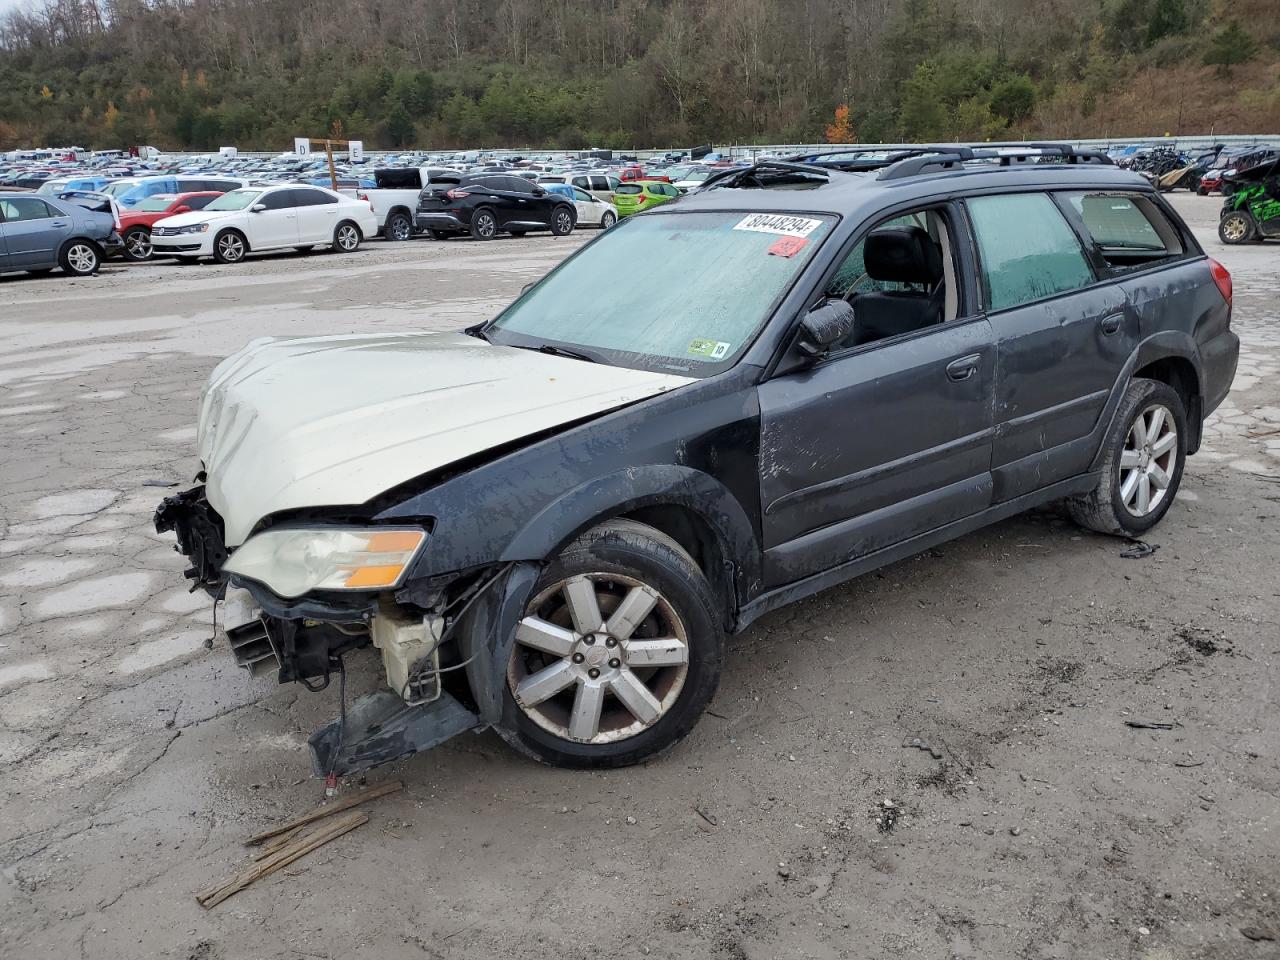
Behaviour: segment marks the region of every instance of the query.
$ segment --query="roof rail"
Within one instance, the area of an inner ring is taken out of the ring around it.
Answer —
[[[946,171],[962,168],[965,161],[996,161],[1001,167],[1008,167],[1021,160],[1053,158],[1069,164],[1095,163],[1102,165],[1112,165],[1112,160],[1106,154],[1091,150],[1077,150],[1069,144],[1057,143],[1026,143],[1013,148],[988,149],[959,146],[903,158],[883,169],[878,176],[878,180],[896,180],[919,175],[931,169]]]
[[[876,147],[840,148],[798,155],[788,158],[792,162],[798,162],[839,169],[866,171],[885,167],[905,158],[931,154],[956,153],[971,154],[972,150],[966,146],[946,145],[889,145]],[[881,155],[869,160],[870,155]],[[841,159],[846,154],[848,159]]]

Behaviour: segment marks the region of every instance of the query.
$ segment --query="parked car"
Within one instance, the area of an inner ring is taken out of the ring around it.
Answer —
[[[236,263],[251,253],[292,247],[304,251],[321,244],[328,245],[336,252],[353,252],[365,238],[376,234],[377,222],[369,204],[316,186],[282,185],[265,188],[243,188],[230,191],[211,201],[203,210],[179,214],[156,221],[151,232],[153,256],[171,256],[181,261],[211,256],[221,263]]]
[[[246,186],[248,182],[241,178],[226,177],[212,174],[193,175],[161,175],[126,178],[113,181],[101,191],[114,197],[122,206],[130,208],[149,197],[164,194],[175,194],[187,192],[225,192]]]
[[[369,202],[377,218],[379,232],[388,240],[403,241],[413,238],[416,229],[415,216],[417,200],[423,188],[431,182],[433,177],[456,175],[457,171],[440,167],[374,169],[375,186],[371,189],[363,189],[356,192],[355,197]]]
[[[1270,238],[1280,238],[1280,150],[1264,148],[1239,159],[1236,168],[1224,174],[1226,195],[1220,212],[1219,237],[1226,244],[1257,242]]]
[[[89,209],[81,204],[56,198],[32,195],[0,194],[0,273],[25,271],[33,274],[46,273],[59,266],[68,275],[85,276],[95,273],[101,264],[106,246],[118,242],[115,222],[111,214]]]
[[[418,229],[428,231],[436,240],[469,233],[474,239],[489,240],[503,232],[519,237],[530,231],[550,230],[554,235],[563,236],[572,232],[577,219],[572,200],[547,191],[545,187],[521,177],[507,174],[453,174],[438,176],[419,195],[415,219]]]
[[[152,258],[151,229],[161,219],[183,213],[202,210],[217,197],[221,196],[221,192],[207,191],[192,193],[155,195],[138,202],[134,208],[120,215],[118,228],[123,240],[123,256],[131,262],[142,262]]]
[[[34,191],[40,196],[56,196],[61,193],[74,190],[99,192],[110,182],[106,178],[99,176],[81,177],[77,176],[52,178],[46,180]]]
[[[589,225],[607,229],[617,222],[617,212],[614,206],[601,200],[592,194],[567,184],[545,184],[545,190],[567,197],[574,203],[578,225]]]
[[[1168,513],[1206,418],[1230,391],[1240,344],[1230,328],[1232,281],[1151,185],[1092,154],[1059,148],[1062,163],[987,163],[993,152],[955,146],[914,151],[873,171],[768,162],[730,173],[680,202],[601,233],[493,318],[466,331],[257,340],[216,367],[204,391],[198,430],[201,484],[163,501],[155,529],[174,532],[193,581],[223,599],[231,651],[250,671],[322,690],[347,656],[368,645],[380,652],[388,688],[357,701],[311,739],[316,771],[342,775],[434,745],[462,731],[491,726],[523,754],[569,767],[614,767],[650,759],[687,735],[715,691],[726,653],[725,638],[776,608],[1014,514],[1059,499],[1086,528],[1141,537]],[[662,284],[635,282],[637,264],[661,264]]]
[[[579,172],[577,173],[539,175],[538,182],[542,184],[553,183],[565,183],[592,194],[604,202],[613,203],[614,193],[621,182],[616,175],[603,172]]]
[[[701,186],[705,181],[718,172],[715,168],[702,165],[694,165],[681,171],[678,177],[673,175],[671,181],[682,194]]]
[[[619,217],[623,218],[677,198],[681,195],[679,189],[671,183],[645,180],[622,184],[615,191],[614,203]]]

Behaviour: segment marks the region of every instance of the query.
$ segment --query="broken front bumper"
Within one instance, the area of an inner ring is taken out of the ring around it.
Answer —
[[[225,584],[221,569],[229,555],[225,545],[223,524],[221,519],[205,499],[204,485],[164,498],[154,516],[154,527],[158,533],[173,531],[177,538],[176,550],[188,558],[192,565],[183,573],[186,578],[193,581],[192,589],[202,587],[216,595],[220,595]]]

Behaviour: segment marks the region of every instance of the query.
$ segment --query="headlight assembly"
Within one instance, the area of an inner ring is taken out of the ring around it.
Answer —
[[[385,528],[334,528],[269,530],[252,537],[236,550],[224,565],[224,571],[262,582],[280,597],[295,598],[314,590],[369,590],[397,587],[428,536],[423,529]]]
[[[197,224],[188,225],[177,228],[178,233],[183,234],[206,233],[209,229],[209,223],[201,223]]]

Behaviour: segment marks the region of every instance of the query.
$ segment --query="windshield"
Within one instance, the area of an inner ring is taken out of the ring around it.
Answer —
[[[134,209],[141,212],[161,212],[166,210],[172,203],[175,197],[168,195],[158,195],[142,200],[136,205]]]
[[[54,195],[66,186],[67,181],[57,181],[47,180],[35,191],[37,195],[48,196]]]
[[[577,348],[615,365],[704,376],[717,372],[744,350],[832,226],[831,216],[721,212],[645,215],[612,229],[565,262],[499,316],[484,332],[492,342],[527,347],[554,345]]]
[[[205,211],[228,211],[241,210],[250,206],[260,195],[263,191],[255,189],[237,189],[224,194],[216,198],[205,207]]]
[[[684,174],[681,178],[682,180],[700,182],[709,178],[715,171],[703,168],[691,170]]]
[[[140,185],[135,181],[117,181],[106,186],[101,192],[105,193],[114,197],[120,197],[134,189]]]

